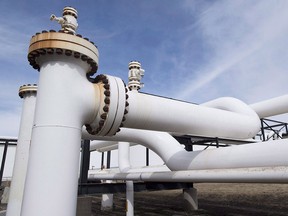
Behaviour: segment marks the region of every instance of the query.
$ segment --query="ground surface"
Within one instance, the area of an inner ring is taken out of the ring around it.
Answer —
[[[243,215],[264,216],[268,215],[273,216],[284,216],[288,215],[288,184],[210,184],[205,183],[201,184],[194,184],[194,186],[198,191],[199,210],[190,212],[186,212],[181,190],[162,191],[152,192],[139,192],[135,193],[134,201],[135,207],[134,214],[140,216],[157,216],[155,215],[188,216],[192,215],[201,216],[239,216]],[[125,208],[125,194],[114,194],[114,202],[115,206],[113,211],[100,211],[101,201],[101,196],[98,195],[92,198],[92,204],[93,216],[103,215],[126,215]]]

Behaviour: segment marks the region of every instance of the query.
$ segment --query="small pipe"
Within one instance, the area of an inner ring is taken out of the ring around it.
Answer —
[[[129,171],[130,167],[131,167],[130,162],[130,144],[127,142],[119,142],[118,147],[118,161],[120,172],[125,172]]]
[[[274,167],[254,167],[248,168],[226,169],[220,169],[198,170],[177,171],[167,172],[149,172],[127,173],[100,174],[94,175],[94,179],[118,180],[135,181],[149,181],[176,182],[189,182],[200,183],[204,182],[217,183],[288,183],[288,166],[276,166]]]
[[[116,141],[107,141],[97,140],[93,140],[92,142],[91,140],[90,147],[90,151],[94,151],[97,150],[111,146],[117,145],[119,143]]]
[[[3,149],[2,159],[0,173],[0,185],[2,185],[2,181],[4,170],[6,159],[7,152],[8,148],[8,141],[6,141],[4,145],[4,151]]]
[[[134,216],[134,185],[133,181],[126,181],[126,216]]]
[[[118,141],[111,141],[97,140],[93,140],[91,143],[90,147],[90,151],[106,152],[107,151],[117,150],[118,148]],[[130,147],[135,145],[139,145],[135,143],[130,143]]]

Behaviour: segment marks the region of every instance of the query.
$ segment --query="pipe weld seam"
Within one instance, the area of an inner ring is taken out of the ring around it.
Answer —
[[[36,128],[42,128],[47,127],[51,128],[56,127],[60,127],[64,128],[75,129],[81,131],[82,131],[82,127],[78,127],[80,128],[71,126],[63,125],[35,125],[34,124],[33,129]]]

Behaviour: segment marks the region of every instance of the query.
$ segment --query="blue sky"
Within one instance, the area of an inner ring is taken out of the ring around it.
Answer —
[[[57,30],[61,27],[55,22],[50,22],[49,17],[53,13],[60,17],[64,6],[74,6],[78,11],[78,19],[79,27],[77,32],[88,38],[98,46],[100,55],[98,74],[103,73],[120,77],[127,82],[128,64],[131,60],[139,60],[145,70],[144,82],[145,86],[142,91],[149,93],[200,103],[219,97],[230,96],[238,98],[249,104],[288,93],[287,77],[288,71],[288,12],[288,1],[284,0],[244,0],[222,1],[200,0],[147,0],[143,1],[129,0],[73,0],[69,1],[1,0],[0,5],[2,19],[0,25],[0,83],[2,88],[0,94],[0,117],[1,121],[0,130],[0,136],[17,136],[21,112],[22,101],[18,96],[19,86],[30,83],[37,83],[39,73],[29,65],[27,58],[27,52],[31,36],[37,32],[53,29]]]

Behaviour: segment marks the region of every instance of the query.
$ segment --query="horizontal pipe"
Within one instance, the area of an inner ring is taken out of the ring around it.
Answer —
[[[90,145],[90,151],[94,151],[103,152],[110,151],[118,149],[118,141],[113,141],[97,140],[93,140]],[[133,146],[138,145],[135,143],[130,143],[130,147]]]
[[[128,93],[129,111],[124,122],[124,127],[130,128],[141,129],[179,133],[207,136],[244,139],[254,137],[260,130],[260,121],[258,115],[247,105],[241,101],[233,98],[226,99],[226,104],[231,103],[232,105],[227,110],[227,104],[223,109],[218,107],[216,108],[198,105],[147,94],[139,93],[135,91],[129,91]]]
[[[121,131],[112,137],[99,137],[87,134],[85,131],[81,135],[86,139],[96,139],[113,140],[138,143],[150,149],[160,156],[170,170],[176,171],[177,170],[189,170],[212,169],[259,167],[276,166],[288,166],[287,156],[286,152],[288,152],[288,139],[267,141],[267,142],[256,143],[213,149],[208,149],[200,151],[187,152],[170,134],[163,132],[122,128]]]
[[[97,151],[95,150],[102,152],[102,150],[100,149],[107,148],[118,146],[118,142],[116,141],[111,141],[97,140],[93,140],[90,144],[90,151]]]
[[[277,166],[275,167],[258,167],[230,169],[221,169],[199,170],[176,171],[166,172],[149,172],[127,173],[111,173],[93,175],[94,179],[103,180],[113,180],[138,181],[173,182],[189,182],[200,183],[204,182],[217,183],[288,183],[288,166]]]
[[[269,117],[286,113],[288,113],[288,94],[286,95],[285,95],[277,97],[263,101],[256,103],[250,105],[250,106],[258,115],[261,118]]]

